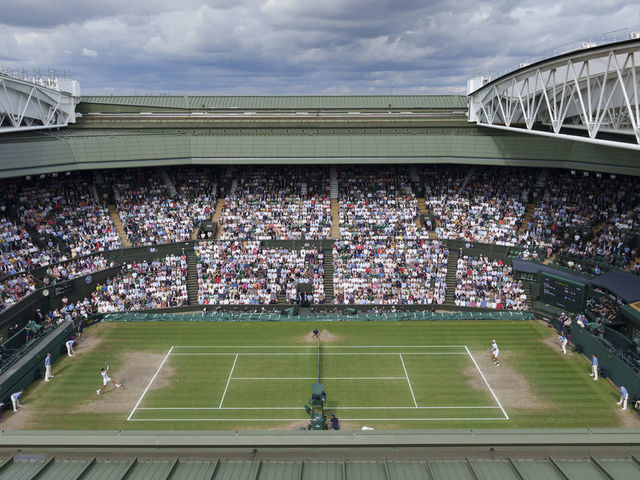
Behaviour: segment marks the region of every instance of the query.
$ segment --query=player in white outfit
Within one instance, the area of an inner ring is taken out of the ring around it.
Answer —
[[[490,350],[491,350],[491,356],[492,360],[496,366],[500,366],[499,357],[499,349],[495,340],[495,338],[492,342]]]
[[[102,368],[101,370],[101,374],[103,381],[103,386],[101,387],[96,391],[97,395],[101,395],[100,394],[106,387],[109,383],[112,383],[116,388],[120,388],[120,384],[115,383],[115,381],[108,376],[108,369]]]

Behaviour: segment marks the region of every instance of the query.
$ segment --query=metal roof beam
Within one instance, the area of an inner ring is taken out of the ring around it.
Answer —
[[[90,470],[90,469],[96,462],[96,457],[94,457],[89,461],[88,461],[82,470],[74,477],[67,480],[82,480],[82,478],[86,476]]]
[[[220,465],[220,461],[219,457],[217,457],[215,462],[211,474],[209,478],[209,480],[214,480]]]
[[[137,457],[134,457],[127,465],[124,470],[122,474],[118,480],[126,480],[129,476],[136,465],[137,463]]]
[[[425,459],[425,463],[426,471],[429,477],[429,480],[436,480],[436,477],[430,464],[429,460]]]
[[[11,128],[0,128],[0,133],[6,133],[25,130],[59,128],[65,126],[69,123],[75,123],[76,115],[75,108],[79,100],[79,87],[77,87],[77,96],[62,90],[57,90],[35,83],[0,74],[0,119],[8,118]]]
[[[599,460],[592,456],[590,456],[590,459],[606,477],[610,480],[616,480],[615,478],[606,468]]]
[[[35,480],[45,473],[45,471],[51,466],[54,461],[55,457],[51,456],[34,474],[29,480]]]
[[[517,477],[521,480],[525,480],[525,476],[523,474],[520,469],[511,457],[507,457],[507,459],[509,463],[512,467]]]
[[[158,477],[158,479],[156,480],[166,480],[170,479],[173,474],[179,463],[179,459],[176,457],[173,461],[170,467],[162,477]]]
[[[561,468],[558,464],[556,460],[555,460],[551,457],[549,457],[549,460],[552,465],[561,477],[565,480],[570,480],[570,479],[567,475]]]
[[[521,132],[537,134],[536,125],[550,122],[555,136],[585,142],[585,138],[578,135],[561,136],[560,132],[563,127],[581,125],[587,130],[589,140],[603,142],[597,137],[601,131],[614,128],[633,138],[636,146],[640,145],[640,75],[637,57],[640,57],[640,40],[587,51],[579,51],[538,63],[534,66],[517,71],[494,80],[469,94],[468,120],[484,126],[501,126],[515,129],[517,124],[524,124],[524,128],[517,128]],[[606,145],[621,148],[630,148],[625,141],[608,140]]]

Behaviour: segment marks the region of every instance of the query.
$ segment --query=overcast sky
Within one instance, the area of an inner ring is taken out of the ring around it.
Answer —
[[[464,93],[466,81],[478,70],[496,72],[561,45],[589,37],[599,43],[602,33],[623,28],[640,32],[640,7],[637,0],[542,1],[530,0],[207,0],[0,0],[0,66],[10,67],[70,69],[72,78],[80,81],[83,94],[361,94]]]

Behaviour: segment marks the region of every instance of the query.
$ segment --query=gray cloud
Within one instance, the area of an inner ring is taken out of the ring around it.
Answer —
[[[0,66],[51,67],[69,68],[86,93],[145,93],[276,94],[369,93],[460,93],[476,69],[498,71],[559,45],[590,36],[598,41],[601,33],[627,26],[640,31],[640,11],[632,1],[616,0],[595,2],[575,1],[475,0],[442,1],[406,0],[256,0],[182,1],[148,0],[144,2],[65,0],[55,9],[45,0],[23,0],[2,6],[0,21]]]

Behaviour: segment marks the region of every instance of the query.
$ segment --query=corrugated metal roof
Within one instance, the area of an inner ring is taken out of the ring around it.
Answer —
[[[344,480],[344,463],[340,462],[311,461],[303,463],[303,473],[302,480],[325,480],[329,479]]]
[[[637,457],[617,459],[604,459],[588,458],[564,460],[551,458],[521,460],[501,459],[465,460],[397,461],[283,461],[189,460],[149,460],[139,461],[133,458],[128,461],[92,460],[61,460],[34,455],[26,459],[18,457],[10,458],[0,466],[0,480],[78,480],[118,480],[124,478],[128,480],[541,480],[563,479],[568,480],[637,480],[640,476],[640,462]]]
[[[81,102],[86,103],[143,107],[197,110],[202,108],[208,109],[291,110],[308,109],[312,110],[377,109],[464,109],[468,106],[466,96],[460,95],[396,95],[390,96],[384,95],[318,96],[219,96],[158,95],[154,96],[83,96]]]
[[[541,479],[550,480],[566,480],[550,461],[538,460],[534,461],[528,460],[514,460],[513,463],[514,467],[524,480],[537,480]]]
[[[176,466],[170,479],[171,480],[211,480],[219,464],[217,461],[210,462],[202,461],[192,461],[188,462],[179,462]]]
[[[87,470],[82,480],[109,480],[122,478],[125,474],[133,465],[133,461],[96,461],[91,464]]]

